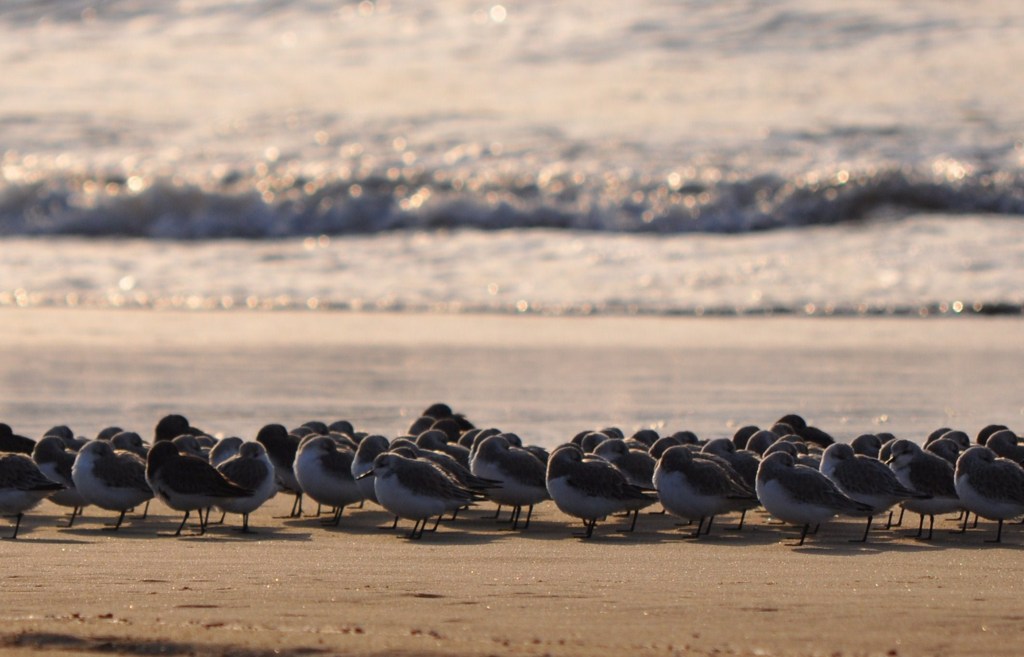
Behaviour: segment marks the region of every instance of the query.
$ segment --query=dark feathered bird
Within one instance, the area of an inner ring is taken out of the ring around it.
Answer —
[[[300,440],[297,436],[291,435],[283,425],[274,423],[263,426],[257,434],[256,441],[262,444],[275,468],[275,475],[279,485],[285,490],[293,493],[296,497],[289,517],[300,517],[302,512],[302,490],[294,473],[294,460],[299,447]]]
[[[173,442],[161,441],[152,446],[147,458],[146,479],[154,493],[170,508],[184,512],[184,517],[175,534],[179,536],[193,509],[200,512],[200,534],[205,533],[206,525],[203,510],[216,505],[224,498],[246,497],[252,495],[252,491],[232,483],[205,460],[193,456],[180,454]]]
[[[35,447],[35,441],[29,438],[15,434],[10,426],[0,422],[0,452],[20,453],[30,455]]]

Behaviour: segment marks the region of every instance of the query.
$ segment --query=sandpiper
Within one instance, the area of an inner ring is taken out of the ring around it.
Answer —
[[[432,429],[418,435],[415,441],[416,445],[421,448],[430,450],[443,452],[457,460],[460,465],[467,468],[469,467],[469,462],[470,450],[456,443],[449,443],[445,433],[436,429]]]
[[[747,449],[747,444],[751,436],[758,432],[761,429],[755,425],[745,425],[735,431],[731,439],[738,449]]]
[[[479,494],[459,486],[437,466],[428,461],[406,457],[393,453],[386,453],[376,456],[372,469],[360,476],[364,478],[372,475],[378,501],[385,509],[399,517],[414,520],[414,527],[407,537],[411,539],[421,539],[428,519],[437,517],[483,498]]]
[[[664,436],[654,443],[648,451],[649,455],[657,461],[666,450],[670,447],[683,444],[681,441],[673,436]]]
[[[808,424],[802,416],[795,414],[788,414],[778,420],[776,424],[782,424],[790,426],[793,430],[793,432],[806,442],[815,444],[823,448],[827,447],[835,442],[831,435],[824,431],[814,426]]]
[[[209,450],[204,449],[197,436],[188,434],[184,434],[175,438],[171,441],[176,447],[180,453],[196,457],[206,461],[209,461]]]
[[[192,511],[198,510],[200,516],[199,535],[205,533],[206,525],[203,510],[220,505],[224,498],[249,497],[254,492],[232,483],[206,461],[194,456],[181,454],[173,442],[163,441],[155,443],[148,456],[146,467],[146,480],[155,495],[170,508],[184,513],[183,520],[173,535],[179,536]]]
[[[961,452],[972,446],[970,438],[966,432],[961,430],[948,430],[934,438],[934,433],[926,440],[925,447],[934,442],[941,440],[951,441],[957,444],[958,448]]]
[[[653,477],[656,460],[647,452],[648,448],[642,443],[634,441],[634,447],[630,447],[630,442],[622,438],[615,437],[600,441],[594,448],[593,454],[609,462],[624,475],[630,484],[646,491],[654,491]],[[637,499],[628,505],[627,510],[632,517],[628,528],[621,531],[634,532],[640,510],[649,506],[646,500]]]
[[[534,505],[549,498],[545,478],[545,464],[528,450],[511,446],[505,436],[498,434],[486,438],[478,445],[471,463],[471,470],[474,475],[499,482],[501,486],[488,490],[487,496],[499,505],[507,505],[513,507],[511,519],[513,530],[518,528],[518,523],[523,505],[529,507],[523,529],[528,528]]]
[[[15,516],[16,522],[13,534],[8,538],[16,540],[24,512],[38,505],[43,499],[65,488],[62,484],[48,479],[30,457],[19,453],[0,453],[0,514]]]
[[[114,449],[110,442],[95,439],[79,450],[72,468],[72,477],[77,489],[88,503],[107,510],[120,512],[117,521],[110,529],[115,530],[119,529],[128,510],[149,501],[154,495],[145,478],[145,461],[133,453]]]
[[[300,440],[297,436],[290,435],[283,425],[274,423],[263,426],[257,434],[256,441],[264,445],[269,457],[275,468],[275,474],[277,482],[282,489],[296,495],[289,517],[299,517],[302,513],[302,490],[295,476],[293,467]]]
[[[50,501],[60,506],[68,507],[72,509],[70,517],[66,527],[73,526],[75,518],[80,514],[82,509],[87,503],[75,486],[72,477],[72,468],[77,454],[68,450],[63,439],[54,435],[48,435],[37,442],[33,451],[32,457],[42,473],[50,480],[62,484],[65,489],[56,491],[49,497]]]
[[[975,445],[963,452],[958,459],[955,472],[955,487],[964,508],[984,518],[998,521],[997,537],[992,542],[999,543],[1004,520],[1024,515],[1024,468],[1012,461],[999,457],[986,446]]]
[[[827,477],[817,470],[796,464],[794,457],[785,452],[774,452],[761,461],[756,482],[756,492],[761,503],[772,516],[787,523],[802,525],[802,532],[797,546],[802,545],[812,525],[817,525],[828,520],[838,514],[863,515],[871,511],[870,507],[845,497]]]
[[[484,493],[493,488],[500,486],[500,482],[474,475],[468,465],[463,466],[460,460],[445,452],[422,448],[415,443],[410,444],[405,441],[397,440],[392,443],[392,447],[404,446],[410,452],[412,456],[430,461],[441,468],[444,472],[453,478],[458,485],[477,492]]]
[[[355,452],[349,448],[341,447],[331,436],[319,435],[306,441],[298,450],[294,464],[295,476],[304,493],[318,503],[335,509],[331,519],[324,524],[338,526],[344,507],[362,500],[363,495],[352,474],[352,468]]]
[[[585,527],[584,538],[590,538],[598,520],[618,511],[632,511],[638,505],[648,506],[658,500],[655,495],[630,484],[624,475],[609,463],[602,460],[585,461],[581,450],[576,445],[565,445],[555,450],[549,458],[546,475],[546,486],[552,499],[562,512],[581,519]]]
[[[149,446],[145,444],[141,437],[138,433],[131,431],[121,431],[110,437],[109,442],[115,450],[121,450],[131,452],[145,459],[148,454]]]
[[[35,441],[29,438],[14,433],[11,427],[4,423],[0,423],[0,452],[15,453],[21,453],[27,455],[31,454],[35,445]]]
[[[232,458],[238,455],[243,444],[243,440],[239,437],[235,436],[229,436],[219,440],[209,452],[208,457],[210,464],[217,468],[223,463]]]
[[[194,432],[188,420],[183,416],[179,414],[171,414],[163,417],[159,420],[154,430],[154,442],[170,441],[181,435],[192,435]]]
[[[746,449],[759,455],[764,456],[769,448],[779,440],[780,435],[768,429],[763,429],[757,431],[750,435],[746,443]]]
[[[629,447],[624,439],[606,439],[595,447],[594,453],[609,462],[621,471],[629,483],[635,486],[648,489],[653,487],[652,479],[656,462],[647,451]]]
[[[58,437],[67,448],[75,452],[82,448],[87,441],[85,437],[76,437],[71,428],[66,425],[56,425],[43,433],[43,438],[53,436]]]
[[[953,466],[943,458],[924,450],[914,442],[904,439],[900,439],[893,442],[890,449],[890,457],[887,463],[903,485],[920,493],[928,494],[928,498],[911,498],[901,502],[904,508],[920,515],[919,529],[915,539],[932,540],[935,515],[954,512],[962,508],[955,486]],[[924,516],[929,516],[929,531],[927,537],[922,537]]]
[[[372,469],[374,459],[380,454],[387,452],[389,447],[389,441],[385,436],[374,434],[366,437],[360,442],[353,459],[351,469],[352,475],[360,489],[363,498],[378,503],[375,490],[373,477],[360,477]]]
[[[1013,461],[1019,464],[1024,463],[1024,447],[1020,446],[1020,438],[1012,431],[1007,429],[1004,429],[993,432],[987,439],[985,445],[999,456]]]
[[[122,427],[114,425],[109,425],[97,432],[95,439],[109,441],[116,435],[124,431]]]
[[[865,531],[859,542],[866,542],[874,516],[889,509],[901,501],[912,498],[928,498],[929,494],[919,493],[901,484],[895,473],[883,463],[873,458],[856,454],[850,444],[836,443],[829,446],[824,452],[819,471],[831,480],[843,495],[868,507]]]
[[[719,514],[750,509],[759,505],[753,490],[743,485],[736,477],[711,460],[694,458],[694,454],[684,446],[675,446],[667,449],[658,461],[654,476],[654,483],[663,507],[672,514],[688,520],[698,520],[698,525],[692,537],[699,538],[706,518],[708,522],[705,533],[709,533],[713,518]],[[725,439],[732,446],[731,440]]]
[[[882,446],[882,440],[875,434],[862,434],[851,440],[850,445],[856,454],[866,456],[877,459]]]
[[[227,479],[241,488],[253,491],[250,496],[220,498],[218,505],[224,512],[241,514],[243,518],[242,533],[250,533],[248,520],[251,513],[276,494],[277,490],[274,468],[262,444],[255,442],[245,442],[240,445],[237,454],[221,462],[216,468]]]
[[[999,431],[1008,429],[1008,427],[1001,424],[989,424],[982,428],[978,433],[976,437],[977,443],[985,446],[989,437],[993,434]]]
[[[735,444],[730,438],[719,438],[708,441],[701,449],[702,452],[716,455],[727,461],[735,472],[740,476],[745,484],[752,490],[755,484],[757,470],[760,460],[754,451],[737,449]]]

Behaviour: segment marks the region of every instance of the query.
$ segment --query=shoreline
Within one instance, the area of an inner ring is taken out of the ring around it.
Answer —
[[[894,319],[1024,318],[1024,305],[1011,301],[989,302],[931,302],[923,304],[838,306],[809,302],[800,307],[689,306],[666,308],[643,308],[635,304],[583,304],[578,307],[547,304],[539,305],[522,300],[506,305],[467,304],[460,301],[424,303],[408,306],[381,300],[342,302],[312,297],[305,299],[288,295],[236,297],[228,295],[192,295],[152,300],[144,293],[138,298],[119,293],[81,298],[76,292],[52,296],[20,289],[0,292],[0,310],[123,311],[202,313],[305,313],[385,316],[400,315],[475,317],[531,317],[561,319],[583,318],[608,319]]]
[[[130,426],[145,437],[159,416],[178,411],[212,432],[248,436],[270,421],[297,425],[312,418],[347,418],[369,431],[397,436],[431,402],[446,401],[475,421],[518,432],[527,440],[553,447],[583,429],[620,424],[625,429],[693,430],[704,436],[728,435],[744,424],[765,425],[792,411],[845,440],[867,431],[886,430],[920,440],[938,426],[956,425],[972,432],[993,421],[1016,427],[1024,413],[1011,382],[1024,370],[1024,322],[1006,317],[939,319],[879,318],[875,319],[591,317],[275,312],[172,312],[36,309],[0,310],[0,358],[10,365],[0,383],[0,419],[30,437],[63,422],[87,436],[112,423]]]
[[[628,314],[548,314],[540,312],[506,313],[498,311],[469,311],[314,309],[303,307],[288,307],[272,309],[233,307],[161,308],[137,306],[56,306],[27,307],[0,304],[0,335],[27,329],[33,331],[28,337],[37,337],[44,333],[49,317],[74,316],[76,320],[91,328],[102,322],[108,330],[122,331],[124,324],[105,324],[108,313],[120,317],[144,318],[149,315],[189,323],[194,328],[200,327],[202,319],[217,318],[240,323],[249,320],[295,326],[310,323],[327,323],[333,320],[351,322],[359,328],[375,323],[388,329],[383,333],[360,336],[361,341],[408,342],[424,338],[443,339],[444,331],[456,323],[476,322],[490,329],[485,337],[517,338],[524,343],[533,341],[517,328],[508,327],[510,323],[517,322],[552,325],[543,335],[550,340],[564,340],[563,330],[570,324],[588,324],[587,336],[594,336],[625,323],[653,326],[666,323],[684,323],[688,326],[715,326],[702,335],[719,335],[722,327],[746,323],[806,324],[853,321],[858,327],[887,325],[946,326],[961,322],[994,322],[1019,323],[1024,332],[1024,322],[1015,313],[953,312],[926,315],[908,314],[807,314],[780,312],[741,314],[660,314],[656,312]],[[877,336],[877,331],[870,330],[866,332],[833,336],[854,344],[863,344]],[[431,323],[433,330],[410,337],[404,319]],[[624,340],[617,341],[611,332],[599,337],[603,343],[636,346]],[[322,340],[335,341],[348,336],[326,336]],[[657,331],[647,331],[644,338],[658,337]],[[471,335],[453,337],[451,342],[475,337]],[[735,341],[737,332],[727,331],[726,335]],[[50,337],[65,338],[64,334],[49,332]],[[214,327],[207,327],[211,336],[219,331]],[[953,337],[957,332],[947,331],[942,337]],[[307,330],[302,337],[307,338],[316,334]],[[146,322],[153,327],[163,322]],[[504,326],[510,330],[497,333]],[[89,336],[101,340],[99,334]]]

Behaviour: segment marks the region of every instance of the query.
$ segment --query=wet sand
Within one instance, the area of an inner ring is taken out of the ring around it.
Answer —
[[[0,417],[26,435],[35,436],[62,422],[87,436],[114,422],[148,435],[159,416],[178,411],[207,431],[251,437],[266,421],[295,426],[310,419],[350,418],[359,429],[397,436],[428,405],[442,399],[477,423],[520,433],[526,441],[553,447],[583,429],[615,425],[629,431],[648,426],[664,430],[692,429],[704,438],[730,434],[742,424],[768,425],[783,414],[795,412],[845,440],[867,431],[886,431],[918,440],[942,425],[974,431],[992,421],[1016,427],[1024,420],[1024,406],[1018,382],[1024,367],[1024,322],[1015,317],[887,318],[677,318],[492,316],[291,312],[177,312],[0,308]]]
[[[800,549],[789,546],[796,534],[757,515],[746,532],[727,531],[734,519],[720,519],[707,540],[693,541],[668,517],[646,515],[633,536],[615,533],[622,521],[610,518],[588,543],[570,536],[579,528],[547,502],[527,532],[510,532],[482,517],[493,508],[487,504],[415,543],[376,528],[390,519],[372,508],[347,512],[339,529],[323,529],[315,518],[283,520],[291,499],[281,495],[251,518],[260,533],[250,538],[220,527],[203,537],[169,538],[179,519],[157,503],[152,518],[133,522],[116,535],[100,529],[108,514],[90,510],[73,529],[57,529],[60,510],[47,502],[27,518],[18,541],[4,541],[0,647],[7,653],[235,654],[680,655],[1016,655],[1024,611],[1020,527],[1007,526],[1002,546],[986,544],[994,524],[954,537],[946,521],[931,544],[911,540],[916,517],[899,530],[874,532],[867,545],[852,544],[863,524],[836,521]],[[844,440],[873,429],[918,439],[943,424],[973,432],[989,421],[1021,427],[1020,371],[1024,371],[1024,325],[1018,319],[720,319],[479,317],[274,313],[178,313],[8,309],[0,311],[0,418],[31,437],[60,422],[88,435],[114,422],[148,436],[159,415],[177,410],[207,430],[250,437],[262,423],[349,418],[360,428],[395,435],[428,403],[444,399],[477,422],[516,431],[528,441],[554,445],[582,429],[600,426],[690,428],[705,436],[726,435],[738,424],[766,424],[785,412],[799,412]]]

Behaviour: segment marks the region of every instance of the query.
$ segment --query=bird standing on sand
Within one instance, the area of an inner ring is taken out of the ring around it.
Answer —
[[[300,439],[288,433],[283,425],[274,423],[263,426],[257,434],[256,441],[263,444],[271,461],[275,467],[275,475],[277,482],[282,489],[296,495],[289,517],[300,517],[302,513],[302,489],[296,478],[294,470],[294,462],[298,450]]]
[[[802,532],[797,546],[802,546],[811,527],[826,521],[838,514],[861,516],[871,511],[871,507],[852,500],[843,495],[829,479],[819,471],[806,466],[797,465],[792,455],[781,451],[770,454],[761,461],[756,482],[756,493],[762,505],[773,517],[788,523],[802,526]]]
[[[441,516],[483,498],[480,494],[460,486],[438,466],[426,460],[405,457],[394,453],[385,453],[376,456],[372,469],[363,474],[362,479],[373,475],[376,494],[380,505],[398,517],[414,520],[415,524],[407,539],[421,539],[428,519]]]
[[[557,448],[549,457],[546,474],[546,487],[553,501],[562,512],[581,519],[585,528],[582,538],[591,538],[597,521],[613,513],[621,511],[632,511],[639,505],[648,506],[657,501],[656,494],[645,491],[629,483],[624,475],[611,464],[602,460],[584,460],[583,452],[575,445],[568,444]]]
[[[134,453],[114,449],[110,442],[95,439],[79,450],[72,468],[72,477],[76,487],[86,501],[105,510],[118,511],[120,516],[110,530],[119,529],[128,510],[149,501],[154,495],[145,478],[145,461]]]
[[[226,498],[251,497],[254,491],[233,484],[205,460],[192,456],[180,454],[173,442],[163,441],[155,443],[148,455],[146,469],[146,480],[156,496],[172,509],[184,512],[183,519],[174,535],[179,536],[193,510],[198,510],[200,517],[199,535],[205,533],[206,525],[203,510],[220,504]]]
[[[919,529],[915,539],[932,540],[935,515],[954,512],[962,508],[955,486],[954,468],[948,461],[937,455],[924,450],[914,442],[904,439],[898,439],[890,446],[890,457],[887,463],[903,485],[929,497],[921,499],[911,498],[901,502],[904,508],[920,515]],[[924,517],[929,516],[930,527],[927,537],[922,538]]]
[[[512,446],[502,434],[487,437],[479,443],[471,461],[471,470],[474,475],[499,482],[500,486],[487,490],[487,496],[499,505],[507,505],[513,508],[510,518],[513,530],[517,529],[522,507],[529,507],[523,528],[526,529],[529,525],[534,505],[549,498],[545,477],[545,464],[533,454],[525,449]]]
[[[924,499],[930,496],[925,493],[920,493],[901,484],[893,471],[875,458],[855,454],[851,445],[843,443],[835,443],[825,449],[820,466],[820,471],[831,480],[843,495],[870,508],[866,513],[867,521],[864,533],[859,542],[866,542],[874,516],[887,510],[903,500],[914,498]]]
[[[263,446],[256,442],[242,443],[235,455],[221,462],[216,468],[227,479],[238,486],[252,491],[251,496],[231,497],[224,497],[217,503],[223,512],[241,514],[243,518],[243,524],[240,532],[251,533],[249,526],[249,515],[277,493],[277,489],[273,465],[270,461]]]
[[[359,444],[352,462],[351,472],[364,498],[378,504],[374,484],[373,476],[363,477],[360,476],[372,470],[374,459],[380,454],[387,452],[389,448],[389,442],[387,438],[381,435],[373,434],[365,437]]]
[[[59,506],[69,507],[73,509],[66,527],[71,527],[83,508],[87,503],[75,486],[72,476],[72,468],[76,458],[76,453],[68,451],[62,438],[52,435],[47,435],[37,442],[32,454],[32,458],[46,478],[63,485],[65,489],[54,492],[48,499]]]
[[[742,484],[737,478],[713,461],[694,458],[693,453],[686,446],[675,446],[667,449],[658,461],[654,477],[654,483],[663,507],[672,514],[688,520],[698,520],[698,526],[692,536],[696,539],[701,535],[705,519],[709,520],[705,533],[709,533],[713,519],[717,515],[734,511],[743,511],[758,506],[758,501],[753,491]]]
[[[62,484],[49,480],[30,457],[19,453],[1,453],[0,458],[0,514],[14,516],[16,520],[14,531],[10,539],[17,538],[24,512],[33,508],[50,495],[65,488]]]
[[[352,466],[355,454],[354,450],[339,445],[334,438],[324,435],[320,435],[306,440],[298,450],[293,467],[296,478],[304,493],[319,504],[334,508],[332,518],[323,524],[338,526],[345,506],[361,501],[364,496],[352,473]]]
[[[964,508],[984,518],[998,521],[997,537],[989,542],[1000,543],[1004,520],[1024,515],[1024,468],[1012,461],[997,457],[995,453],[985,446],[975,445],[963,452],[957,460],[955,472],[955,488]]]

